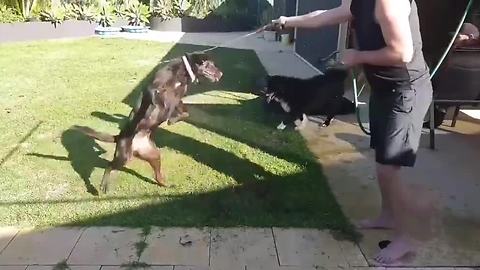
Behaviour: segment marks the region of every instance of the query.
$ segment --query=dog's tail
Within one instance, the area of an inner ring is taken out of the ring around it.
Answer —
[[[76,125],[72,127],[72,129],[77,130],[83,133],[88,136],[100,141],[112,143],[115,143],[116,141],[116,136],[111,135],[106,133],[98,132],[89,127],[83,126],[76,126]]]

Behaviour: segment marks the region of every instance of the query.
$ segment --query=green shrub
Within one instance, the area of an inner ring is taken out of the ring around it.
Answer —
[[[172,12],[173,6],[171,1],[169,0],[156,0],[151,2],[152,16],[160,18],[164,21],[175,17],[173,13]]]
[[[128,24],[132,26],[140,26],[145,24],[149,22],[148,19],[150,15],[150,11],[149,7],[144,4],[137,1],[134,1],[128,5],[125,11],[124,10],[124,15],[127,19],[128,20]]]
[[[15,9],[11,8],[8,7],[4,5],[0,5],[0,23],[6,23],[23,22],[24,20],[23,16],[20,15]]]
[[[115,21],[113,14],[114,16],[114,8],[110,5],[107,3],[100,8],[100,12],[98,14],[96,18],[97,23],[103,27],[110,27]]]
[[[94,12],[92,7],[88,5],[84,5],[76,3],[73,3],[65,7],[66,13],[65,19],[72,19],[86,21],[92,22],[95,21],[95,12]]]
[[[25,20],[29,20],[36,16],[33,14],[38,14],[40,10],[48,6],[48,2],[46,1],[32,0],[10,0],[12,7],[15,7],[19,14],[21,14]]]
[[[40,20],[44,22],[51,22],[55,27],[59,24],[60,24],[65,20],[66,16],[66,12],[64,8],[60,7],[55,7],[57,8],[52,8],[44,10],[40,13]]]

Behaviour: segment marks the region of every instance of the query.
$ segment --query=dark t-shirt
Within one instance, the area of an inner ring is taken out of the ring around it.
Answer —
[[[390,67],[370,65],[364,65],[364,71],[368,81],[373,89],[412,89],[413,85],[429,79],[429,70],[424,58],[422,50],[422,42],[420,30],[417,6],[414,0],[410,0],[411,4],[410,23],[410,27],[413,40],[414,54],[411,62],[400,67]],[[378,50],[384,48],[386,45],[381,28],[375,18],[375,10],[376,0],[352,0],[350,9],[353,16],[353,25],[355,32],[357,45],[359,50],[366,51]],[[394,0],[398,2],[404,0]]]

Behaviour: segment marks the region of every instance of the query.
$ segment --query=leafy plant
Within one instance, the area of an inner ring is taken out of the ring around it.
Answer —
[[[110,27],[114,22],[115,21],[113,16],[114,14],[114,8],[111,6],[106,4],[102,6],[100,11],[96,19],[97,23],[103,27]]]
[[[49,6],[50,2],[50,0],[0,0],[0,3],[3,4],[8,7],[13,9],[26,20],[28,21],[32,19],[33,19],[34,15],[39,13],[40,11]]]
[[[33,10],[35,6],[37,1],[35,0],[19,0],[17,1],[19,9],[21,13],[24,18],[30,18]]]
[[[0,23],[9,23],[20,22],[24,21],[24,18],[15,10],[4,5],[0,5]]]
[[[113,15],[123,18],[125,17],[125,6],[121,4],[118,4],[113,7]]]
[[[187,16],[191,10],[192,5],[191,4],[188,0],[172,0],[172,9],[171,11],[173,16],[179,18]]]
[[[52,8],[48,10],[43,10],[40,14],[40,20],[46,22],[50,22],[56,27],[64,21],[65,17],[65,11],[61,8]]]
[[[215,10],[223,1],[219,0],[195,0],[190,2],[192,6],[189,15],[195,17],[200,18],[204,18]]]
[[[162,18],[162,20],[165,20],[173,18],[179,18],[187,16],[190,16],[193,10],[196,5],[193,5],[194,1],[182,0],[156,0],[151,4],[152,8],[152,15],[156,17]]]
[[[148,19],[150,15],[150,11],[149,7],[137,1],[133,3],[125,10],[124,14],[128,21],[128,24],[132,26],[140,26],[146,24],[144,23],[148,23]]]
[[[95,21],[95,15],[91,7],[86,5],[76,4],[78,3],[73,3],[67,8],[66,9],[67,11],[66,18],[80,20],[92,22]]]
[[[161,18],[162,21],[167,20],[173,18],[174,16],[172,13],[172,9],[173,7],[170,0],[155,0],[157,1],[152,1],[151,5],[152,7],[152,16]]]

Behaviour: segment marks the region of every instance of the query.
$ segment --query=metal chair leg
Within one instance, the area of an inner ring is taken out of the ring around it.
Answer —
[[[430,113],[430,147],[433,151],[435,148],[435,123],[434,106],[434,102],[433,99],[429,109]]]
[[[460,106],[456,106],[452,121],[451,126],[451,127],[455,127],[456,126],[456,122],[460,111]]]

